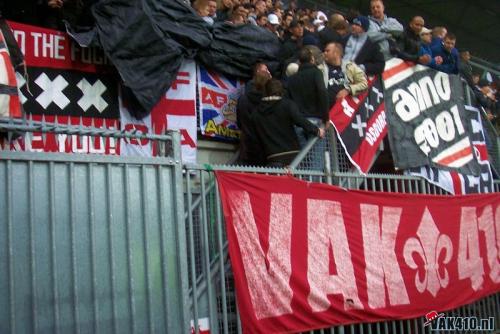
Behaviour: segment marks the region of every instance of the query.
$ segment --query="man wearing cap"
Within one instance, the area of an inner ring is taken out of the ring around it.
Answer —
[[[267,23],[265,27],[267,29],[274,34],[279,38],[280,38],[280,35],[278,29],[280,22],[279,24],[279,19],[277,15],[273,13],[272,13],[267,16]]]
[[[419,54],[418,52],[419,57],[427,54],[430,59],[430,60],[426,65],[433,68],[437,65],[441,64],[442,62],[442,58],[438,56],[434,57],[432,51],[431,47],[432,39],[432,30],[429,29],[425,27],[424,26],[420,32],[420,37],[421,41],[419,49]]]
[[[358,65],[367,75],[373,75],[380,74],[384,71],[385,62],[384,57],[377,44],[371,41],[368,37],[367,32],[370,24],[369,19],[365,16],[359,16],[353,19],[351,27],[352,33],[346,43],[344,56],[343,58],[343,62],[352,61]]]
[[[298,54],[303,45],[303,35],[304,33],[302,23],[294,19],[290,24],[288,29],[290,33],[289,37],[285,39],[281,47],[280,52],[280,60],[282,65],[283,73],[289,63],[296,61],[298,58]]]

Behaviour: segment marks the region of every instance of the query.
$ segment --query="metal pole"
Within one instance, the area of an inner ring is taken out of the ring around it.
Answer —
[[[189,327],[189,316],[188,318],[190,308],[188,296],[187,246],[186,245],[186,229],[184,217],[184,194],[183,187],[181,145],[181,137],[179,131],[172,131],[172,146],[174,162],[173,189],[176,200],[175,207],[175,224],[177,244],[177,266],[179,270],[177,279],[181,285],[179,291],[179,298],[182,302],[182,305],[179,305],[179,321],[182,325],[183,331],[188,331]]]

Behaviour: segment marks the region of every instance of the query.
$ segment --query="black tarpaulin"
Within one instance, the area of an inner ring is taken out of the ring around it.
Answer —
[[[146,116],[169,88],[185,58],[195,58],[205,66],[226,75],[247,78],[251,77],[253,64],[258,60],[266,62],[271,69],[278,65],[277,57],[280,45],[276,36],[264,29],[250,25],[233,25],[229,23],[217,23],[212,27],[196,14],[192,8],[180,0],[102,0],[93,5],[92,13],[94,17],[96,37],[110,60],[118,70],[126,88],[130,90],[141,108],[134,116],[140,118]],[[73,37],[79,42],[90,43],[89,34],[80,36],[74,33]]]
[[[221,22],[217,23],[213,26],[213,40],[208,49],[199,50],[198,58],[205,66],[225,74],[242,78],[248,78],[252,75],[251,70],[257,60],[265,62],[269,67],[271,71],[277,68],[279,64],[277,60],[280,44],[277,36],[265,29],[260,27],[248,24],[244,25],[236,25]]]

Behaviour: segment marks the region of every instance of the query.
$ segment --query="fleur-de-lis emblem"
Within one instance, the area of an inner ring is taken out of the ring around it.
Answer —
[[[447,269],[443,267],[443,276],[440,275],[440,271],[439,256],[443,250],[445,254],[443,261],[443,265],[449,263],[453,253],[453,246],[450,237],[440,233],[429,211],[426,207],[420,224],[417,233],[418,238],[409,238],[406,242],[404,248],[404,256],[406,264],[411,268],[417,270],[415,277],[415,283],[417,290],[421,293],[426,289],[435,297],[441,287],[445,288],[449,282],[449,277]],[[423,280],[420,280],[420,270],[418,265],[413,258],[413,253],[417,253],[424,262]]]

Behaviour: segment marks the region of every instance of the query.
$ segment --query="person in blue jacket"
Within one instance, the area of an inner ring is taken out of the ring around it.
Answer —
[[[454,34],[449,33],[443,38],[443,44],[432,47],[431,49],[434,57],[439,56],[442,58],[442,63],[439,65],[435,65],[435,68],[440,71],[450,74],[458,74],[459,56],[457,49],[455,49],[456,38]]]
[[[421,41],[420,44],[418,55],[420,57],[424,55],[428,55],[430,60],[430,61],[425,64],[426,65],[433,68],[436,68],[436,65],[441,65],[443,59],[439,56],[435,56],[432,52],[432,31],[424,26],[419,33]]]

